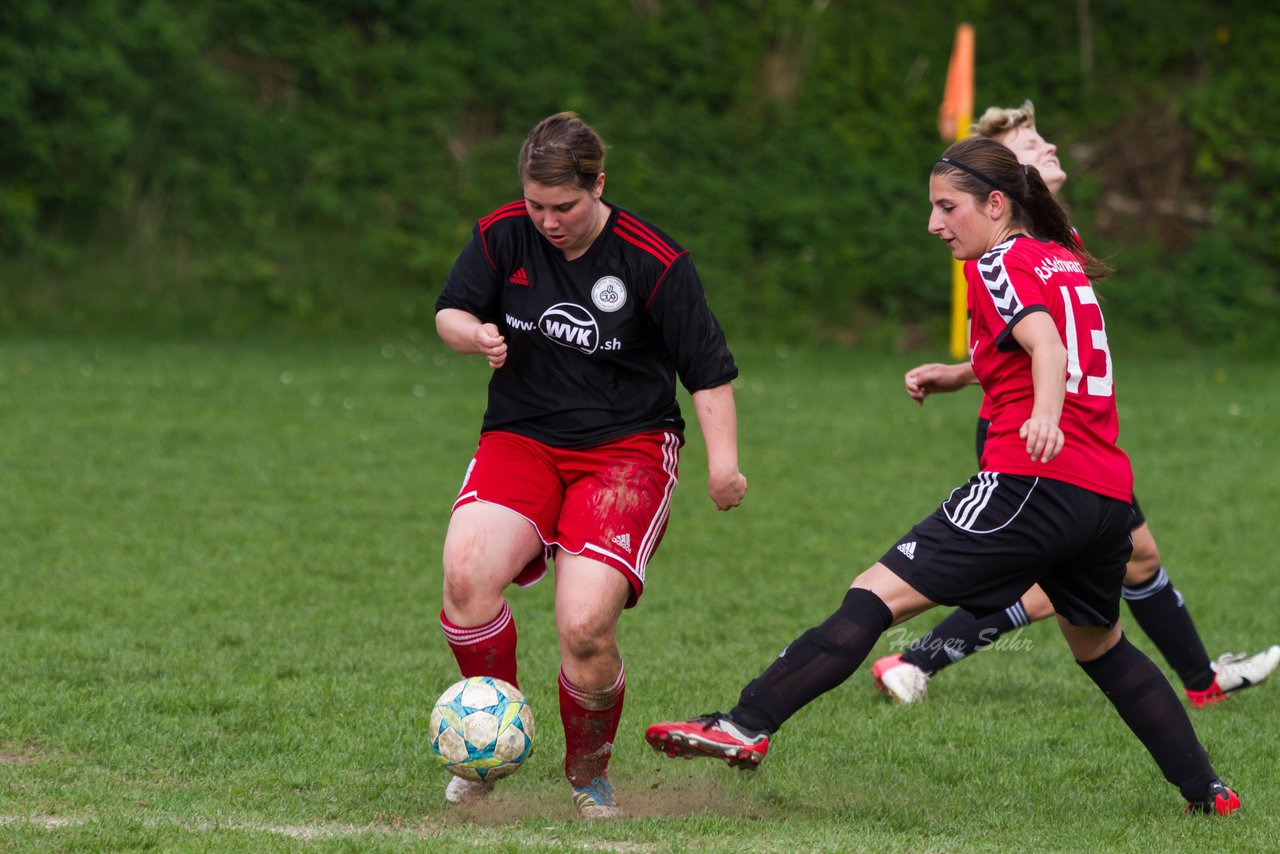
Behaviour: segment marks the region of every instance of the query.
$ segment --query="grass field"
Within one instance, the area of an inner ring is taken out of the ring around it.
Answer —
[[[439,630],[440,550],[449,507],[477,436],[487,369],[426,339],[379,342],[142,343],[17,340],[0,345],[0,851],[165,851],[727,851],[1274,850],[1280,837],[1276,734],[1280,686],[1268,685],[1192,715],[1218,769],[1241,793],[1246,808],[1228,821],[1182,818],[1179,798],[1070,657],[1052,625],[1043,622],[935,679],[926,705],[896,708],[878,698],[864,670],[791,720],[754,776],[713,763],[674,763],[649,750],[641,736],[646,723],[724,708],[782,646],[834,609],[850,579],[971,473],[975,392],[939,398],[918,409],[901,391],[900,374],[920,357],[837,350],[741,349],[738,390],[743,468],[752,486],[743,508],[718,515],[707,498],[701,441],[692,429],[669,534],[649,570],[649,591],[620,627],[630,690],[611,774],[629,818],[605,825],[574,821],[561,766],[550,582],[510,595],[521,638],[521,680],[540,719],[536,754],[480,814],[444,810],[445,773],[431,761],[423,731],[429,706],[457,672]],[[1280,641],[1273,527],[1280,500],[1280,379],[1273,364],[1120,355],[1117,367],[1124,443],[1134,457],[1139,494],[1171,573],[1213,654]],[[932,625],[936,611],[884,636],[873,657]]]

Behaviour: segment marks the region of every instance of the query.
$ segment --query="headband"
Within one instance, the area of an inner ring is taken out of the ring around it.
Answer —
[[[994,188],[1004,193],[1015,200],[1019,200],[1019,196],[975,168],[956,160],[943,156],[937,162],[943,163],[963,171]],[[1023,168],[1025,174],[1025,165]]]

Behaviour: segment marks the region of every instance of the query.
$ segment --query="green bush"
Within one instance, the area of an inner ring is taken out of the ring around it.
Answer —
[[[969,19],[978,31],[978,106],[1035,99],[1044,132],[1064,150],[1074,213],[1092,248],[1122,260],[1113,303],[1120,325],[1168,324],[1181,334],[1267,350],[1278,337],[1257,316],[1277,301],[1271,278],[1280,244],[1273,192],[1280,160],[1267,131],[1280,100],[1279,15],[1252,4],[1155,3],[1093,5],[1084,34],[1075,7],[987,0],[895,4],[577,0],[549,7],[493,0],[468,4],[382,0],[88,0],[68,10],[42,1],[0,7],[0,269],[8,283],[0,320],[8,330],[89,332],[119,330],[229,331],[262,328],[356,332],[429,323],[434,295],[476,217],[519,195],[514,155],[528,127],[556,109],[578,109],[610,142],[608,199],[654,220],[691,250],[722,318],[737,336],[850,340],[914,330],[940,334],[948,309],[948,258],[926,235],[925,174],[941,147],[934,121],[956,22]],[[1180,314],[1168,303],[1192,295]]]

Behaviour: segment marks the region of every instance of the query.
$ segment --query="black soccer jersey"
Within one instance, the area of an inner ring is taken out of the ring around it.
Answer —
[[[498,326],[508,343],[507,360],[491,377],[482,431],[505,430],[557,447],[587,447],[624,436],[655,430],[684,430],[675,392],[676,375],[689,392],[717,387],[735,379],[738,372],[721,328],[708,306],[699,277],[686,251],[653,225],[613,205],[606,226],[584,255],[570,262],[536,230],[521,200],[499,208],[476,223],[472,238],[452,267],[435,309],[457,308]]]

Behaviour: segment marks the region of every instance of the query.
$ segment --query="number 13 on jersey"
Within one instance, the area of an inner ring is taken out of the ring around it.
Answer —
[[[1065,335],[1068,354],[1066,391],[1070,394],[1084,394],[1100,397],[1111,397],[1113,393],[1112,361],[1100,307],[1091,285],[1069,287],[1061,286],[1065,318]],[[1081,338],[1087,339],[1082,353]],[[1092,306],[1094,310],[1084,310],[1084,306]]]

